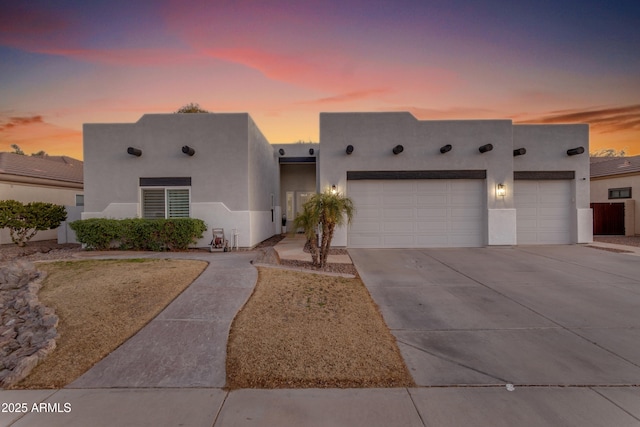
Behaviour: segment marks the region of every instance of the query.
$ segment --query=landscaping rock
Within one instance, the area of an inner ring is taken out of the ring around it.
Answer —
[[[0,313],[0,365],[3,369],[0,373],[0,387],[6,388],[26,377],[34,367],[48,355],[56,346],[58,318],[53,309],[42,306],[39,301],[37,294],[41,286],[40,274],[31,263],[19,261],[0,265],[0,305],[2,309]]]
[[[256,258],[252,261],[257,264],[269,264],[280,265],[281,261],[279,256],[276,250],[272,247],[269,247],[258,250]]]

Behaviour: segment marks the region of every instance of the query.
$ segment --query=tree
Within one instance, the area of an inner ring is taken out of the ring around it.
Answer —
[[[190,103],[183,106],[174,113],[210,113],[210,112],[201,108],[198,103]]]
[[[24,151],[16,144],[12,144],[11,147],[14,151],[13,153],[16,154],[21,155],[25,155]]]
[[[25,204],[14,200],[2,200],[0,203],[0,228],[9,228],[12,241],[20,247],[25,246],[28,241],[36,235],[38,231],[56,228],[60,225],[60,223],[66,220],[67,214],[64,206],[41,202],[33,202]]]
[[[295,218],[295,223],[304,227],[306,237],[311,240],[311,233],[315,236],[316,230],[319,224],[322,232],[322,236],[319,249],[314,249],[317,248],[317,240],[312,247],[312,260],[314,250],[319,251],[316,261],[315,259],[313,264],[321,268],[326,266],[332,239],[336,226],[340,226],[344,224],[346,219],[347,223],[350,223],[355,213],[355,208],[351,199],[336,192],[327,191],[312,196],[303,206],[303,212]]]
[[[318,239],[318,235],[317,233],[319,220],[312,209],[305,209],[294,218],[294,233],[297,228],[302,228],[307,239],[307,245],[310,249],[312,259],[312,263],[314,266],[318,265],[319,256]]]
[[[604,148],[606,149],[602,149],[592,152],[590,152],[590,156],[593,157],[623,157],[627,154],[626,153],[625,149],[617,150],[613,148]]]
[[[20,148],[20,146],[16,144],[12,144],[11,147],[14,151],[12,152],[15,154],[22,155],[26,155],[24,151]],[[36,157],[46,157],[49,155],[43,150],[41,150],[35,153],[31,153],[31,156]]]

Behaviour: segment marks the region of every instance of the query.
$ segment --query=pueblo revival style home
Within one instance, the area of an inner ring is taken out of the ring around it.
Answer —
[[[640,208],[636,206],[635,199],[640,192],[640,155],[630,157],[597,157],[591,158],[591,166],[590,170],[591,176],[591,204],[594,214],[594,235],[624,235],[629,236],[640,235]]]
[[[320,113],[320,143],[270,144],[248,114],[145,114],[138,122],[125,124],[84,124],[84,152],[85,218],[170,217],[188,216],[203,219],[210,228],[237,229],[240,247],[251,247],[282,230],[283,223],[289,225],[304,203],[313,193],[333,189],[353,199],[357,211],[351,225],[335,231],[334,246],[384,248],[442,247],[475,247],[494,245],[583,243],[592,241],[592,216],[589,197],[588,125],[514,125],[511,120],[420,120],[405,112],[384,113]],[[207,234],[197,245],[206,246],[211,237]]]

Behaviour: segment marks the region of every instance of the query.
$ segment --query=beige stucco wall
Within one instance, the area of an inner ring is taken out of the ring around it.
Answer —
[[[83,218],[98,217],[123,218],[141,216],[139,177],[191,177],[191,216],[205,220],[209,228],[222,227],[228,236],[234,228],[240,232],[240,246],[249,247],[272,235],[275,229],[271,217],[271,194],[276,192],[276,174],[272,148],[246,113],[227,114],[157,114],[145,115],[137,123],[123,124],[84,124],[84,157],[85,207]],[[143,150],[139,158],[126,153],[129,146]],[[197,246],[206,246],[212,238],[210,229]],[[180,150],[185,144],[194,149],[195,155],[187,156]]]
[[[607,203],[611,202],[618,203],[625,202],[625,232],[629,235],[640,235],[640,208],[636,200],[640,195],[640,175],[628,175],[624,176],[599,178],[593,178],[590,183],[591,195],[589,200],[593,203]],[[632,191],[632,199],[608,199],[608,190],[614,188],[624,188],[631,187]]]
[[[46,186],[42,186],[0,182],[0,199],[5,200],[16,200],[25,203],[37,201],[42,202],[74,206],[76,202],[75,197],[79,194],[83,194],[83,190],[79,189],[61,188]],[[39,231],[32,240],[33,241],[57,239],[57,230]],[[6,228],[0,231],[0,244],[4,244],[11,243],[10,233]]]
[[[590,174],[589,151],[589,127],[585,124],[553,125],[513,125],[513,149],[526,148],[526,154],[514,157],[513,162],[514,171],[575,171],[575,179],[571,181],[572,193],[572,207],[575,213],[571,226],[572,239],[573,243],[590,243],[593,239],[593,232],[592,213],[590,207],[590,191],[589,178]],[[567,150],[583,146],[585,153],[572,156],[567,155]]]
[[[321,113],[320,118],[320,178],[319,187],[322,192],[335,184],[340,192],[347,195],[347,171],[487,170],[487,177],[485,181],[486,195],[484,200],[485,218],[484,239],[486,244],[516,244],[515,214],[513,194],[509,191],[505,197],[496,197],[495,190],[498,183],[502,183],[509,188],[513,188],[512,124],[510,120],[456,120],[420,121],[408,112],[393,113]],[[335,232],[333,242],[335,246],[345,246],[347,242],[347,228],[343,227]],[[479,146],[493,144],[493,150],[483,154],[478,151]],[[404,151],[396,156],[392,152],[393,147],[399,144],[403,145]],[[440,154],[440,147],[451,143],[453,149],[445,154]],[[346,145],[354,145],[354,151],[350,156],[345,153]]]
[[[490,245],[516,245],[516,216],[513,191],[514,186],[513,171],[575,171],[576,178],[573,183],[573,199],[574,213],[572,233],[574,243],[592,241],[592,218],[589,206],[589,154],[588,125],[513,125],[511,120],[418,120],[408,112],[391,113],[320,113],[320,192],[335,185],[342,194],[347,192],[347,171],[398,171],[485,170],[485,244]],[[347,242],[347,230],[345,226],[334,233],[335,246],[344,246]],[[568,157],[566,150],[583,146],[586,154]],[[497,197],[495,189],[498,183],[506,185],[506,197]],[[513,149],[525,147],[528,154],[514,158]],[[493,144],[493,150],[482,154],[477,149],[484,144]],[[402,144],[405,150],[397,156],[392,153],[393,146]],[[452,150],[445,154],[440,154],[440,148],[448,144],[452,145]],[[346,145],[353,145],[354,151],[350,156],[345,153]]]

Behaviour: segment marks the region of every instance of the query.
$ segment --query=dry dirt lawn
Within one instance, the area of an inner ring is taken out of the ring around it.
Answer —
[[[54,308],[59,318],[57,348],[22,381],[12,388],[31,389],[60,388],[72,382],[142,328],[198,277],[208,264],[202,261],[130,259],[126,260],[105,260],[67,261],[39,264],[38,269],[46,272],[47,276],[39,293],[39,299],[45,305]]]
[[[255,291],[233,322],[228,344],[227,363],[227,387],[231,389],[244,388],[398,387],[414,385],[397,347],[396,343],[364,285],[360,280],[258,267],[259,279]]]

